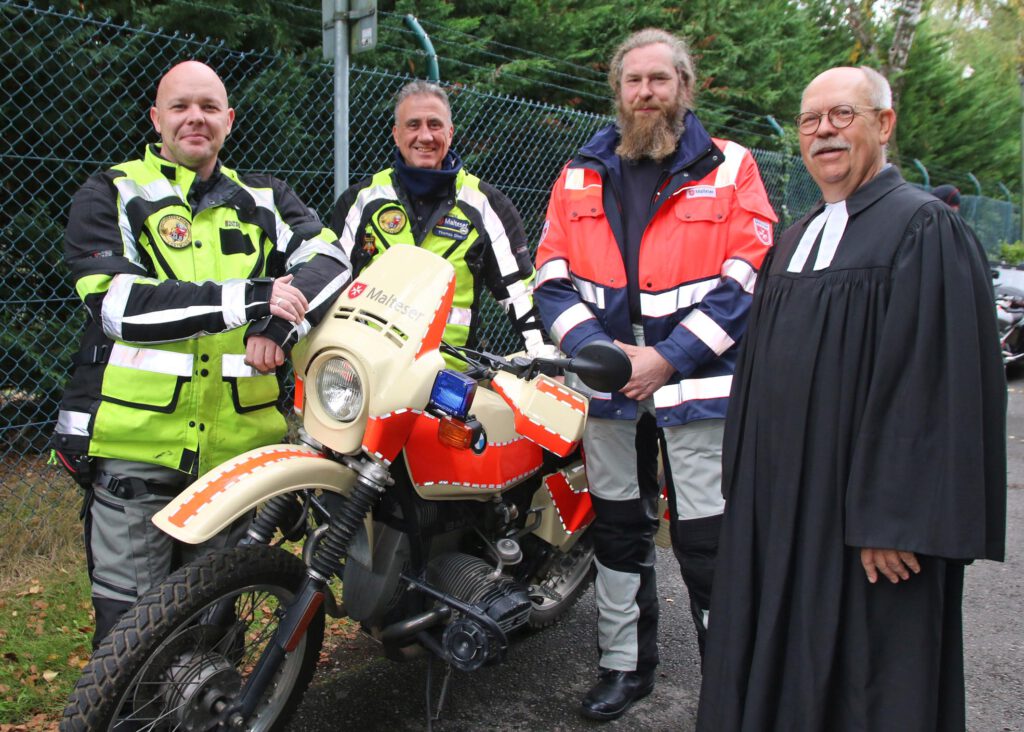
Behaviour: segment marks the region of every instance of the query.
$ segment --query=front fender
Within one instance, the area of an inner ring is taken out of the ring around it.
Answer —
[[[177,540],[191,544],[198,544],[210,539],[241,516],[274,496],[303,489],[320,489],[348,495],[357,475],[346,467],[326,458],[316,450],[304,446],[278,444],[252,450],[224,463],[203,476],[173,500],[152,518],[156,526]]]

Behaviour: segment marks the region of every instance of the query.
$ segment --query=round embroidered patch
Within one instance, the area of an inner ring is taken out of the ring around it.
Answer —
[[[402,230],[406,223],[406,215],[401,210],[395,209],[387,209],[379,214],[377,220],[380,227],[386,232],[390,234],[395,234]]]
[[[190,222],[182,216],[173,214],[169,214],[161,218],[158,227],[158,233],[163,242],[169,246],[176,249],[181,249],[187,247],[191,244],[191,233]]]

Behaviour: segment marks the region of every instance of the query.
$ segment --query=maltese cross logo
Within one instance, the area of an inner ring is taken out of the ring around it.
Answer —
[[[349,288],[348,293],[348,297],[351,299],[357,298],[359,296],[365,291],[366,287],[365,283],[356,282]]]

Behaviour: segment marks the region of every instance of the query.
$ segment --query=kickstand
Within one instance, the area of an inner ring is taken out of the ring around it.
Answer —
[[[431,732],[432,728],[432,722],[440,720],[443,709],[445,703],[453,668],[451,664],[445,664],[445,673],[438,699],[437,710],[436,714],[431,712],[431,702],[433,679],[433,672],[434,656],[430,655],[427,660],[426,695],[426,708],[427,732]]]

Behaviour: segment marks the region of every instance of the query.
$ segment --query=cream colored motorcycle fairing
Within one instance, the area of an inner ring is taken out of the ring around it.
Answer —
[[[303,377],[305,394],[304,427],[311,437],[341,453],[354,454],[361,449],[369,420],[409,410],[421,410],[426,407],[437,372],[446,366],[433,340],[439,341],[450,309],[450,293],[454,292],[454,270],[450,263],[433,253],[412,246],[396,246],[388,250],[359,276],[336,300],[327,316],[309,335],[306,345],[294,359],[297,373]],[[318,374],[330,359],[339,356],[348,359],[358,373],[364,388],[363,410],[355,420],[343,423],[331,418],[321,406],[317,388]]]
[[[238,518],[274,496],[303,489],[320,489],[348,495],[357,476],[345,466],[325,458],[317,451],[304,446],[278,444],[252,450],[224,463],[203,476],[153,517],[153,522],[163,531],[180,541],[191,544],[198,544],[211,538]]]
[[[568,455],[582,437],[590,402],[583,395],[552,378],[542,374],[526,381],[506,372],[498,372],[493,378],[492,385],[513,410],[515,426],[518,433],[559,456]]]

